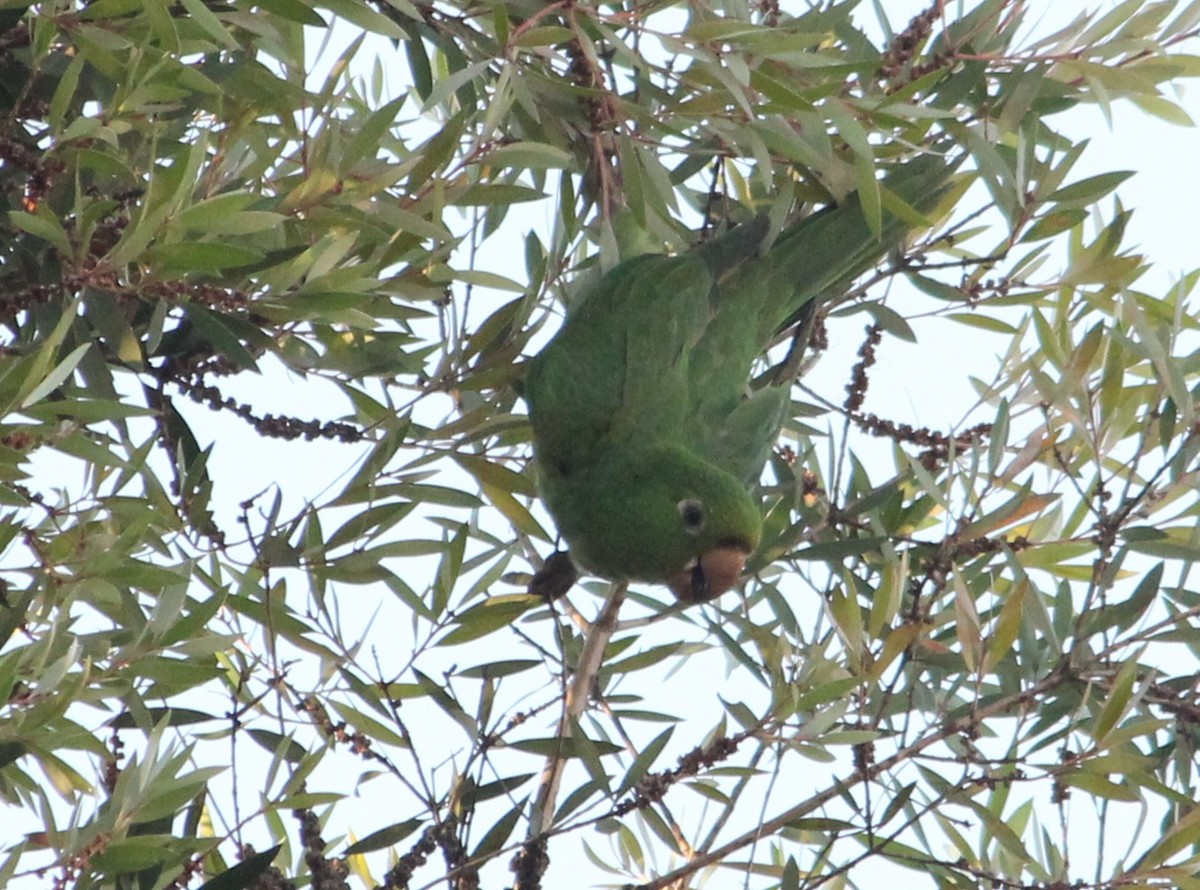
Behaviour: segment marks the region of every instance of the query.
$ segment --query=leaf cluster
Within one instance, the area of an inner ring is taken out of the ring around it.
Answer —
[[[1160,293],[1147,284],[1150,261],[1127,246],[1122,171],[1080,177],[1074,170],[1086,146],[1063,122],[1074,107],[1129,102],[1172,123],[1188,123],[1169,90],[1196,72],[1200,2],[1131,0],[1036,33],[1017,0],[932,5],[907,21],[873,20],[860,4],[417,2],[161,0],[2,2],[0,17],[0,797],[8,832],[0,883],[49,881],[59,887],[289,886],[574,885],[586,866],[640,888],[690,886],[706,868],[734,871],[747,886],[811,887],[917,873],[932,886],[1198,886],[1196,776],[1197,478],[1200,437],[1195,271]],[[801,215],[855,191],[871,219],[904,213],[920,235],[839,299],[834,318],[816,320],[815,352],[848,314],[871,323],[845,400],[799,389],[787,436],[763,481],[766,539],[743,596],[684,611],[655,590],[632,589],[579,720],[559,717],[603,587],[587,580],[554,602],[525,590],[554,539],[527,465],[529,435],[519,397],[523,358],[543,343],[580,282],[633,250],[685,250],[699,234],[754,214]],[[881,342],[928,340],[924,317],[1000,345],[1001,362],[967,369],[978,397],[967,422],[924,430],[863,410]],[[934,145],[965,157],[951,200],[926,220],[881,188],[879,173]],[[566,760],[562,798],[539,833],[530,815],[545,760]]]

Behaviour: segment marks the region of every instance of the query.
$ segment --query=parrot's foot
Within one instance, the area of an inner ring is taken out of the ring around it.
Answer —
[[[531,578],[527,591],[548,602],[553,601],[565,595],[578,580],[579,574],[567,551],[556,551],[545,560],[542,566]]]

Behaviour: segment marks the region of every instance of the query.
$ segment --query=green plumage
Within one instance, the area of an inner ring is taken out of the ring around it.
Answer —
[[[764,217],[744,224],[679,256],[645,255],[629,259],[602,276],[578,300],[559,332],[530,363],[524,389],[531,416],[540,491],[578,565],[604,577],[668,583],[682,596],[678,583],[709,553],[722,547],[748,553],[758,544],[762,526],[758,506],[751,493],[780,430],[789,402],[790,378],[750,389],[750,367],[782,329],[795,322],[812,299],[832,299],[906,237],[908,225],[885,211],[879,238],[872,233],[855,195],[789,226],[768,247],[769,225]],[[889,177],[885,189],[912,207],[927,213],[943,193],[953,164],[931,153],[898,167]],[[693,577],[694,595],[706,595],[702,578]]]

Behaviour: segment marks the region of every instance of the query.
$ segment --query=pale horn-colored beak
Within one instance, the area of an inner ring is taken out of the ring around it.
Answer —
[[[702,602],[718,597],[736,585],[740,580],[750,551],[739,544],[721,545],[709,551],[690,563],[668,581],[667,585],[680,601],[689,603]]]

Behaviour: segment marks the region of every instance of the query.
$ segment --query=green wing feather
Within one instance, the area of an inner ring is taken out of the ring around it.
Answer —
[[[865,219],[857,193],[840,204],[811,215],[785,229],[765,253],[725,269],[714,268],[718,293],[715,312],[702,337],[690,352],[689,387],[692,403],[684,436],[713,461],[748,482],[756,481],[784,422],[790,398],[791,379],[748,392],[749,367],[778,333],[798,322],[814,304],[840,297],[854,280],[871,269],[883,256],[900,245],[910,230],[909,224],[894,214],[885,212],[878,237]],[[907,162],[890,176],[885,186],[891,195],[920,213],[930,211],[944,195],[949,175],[956,166],[937,153]]]

